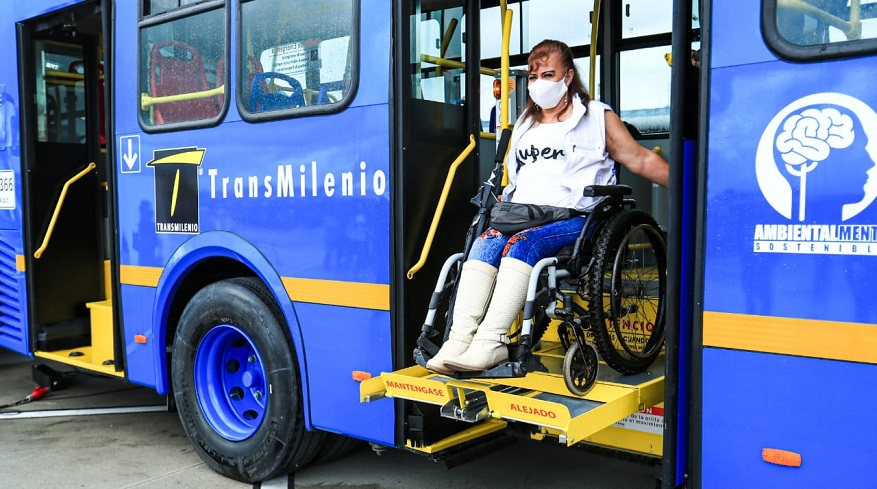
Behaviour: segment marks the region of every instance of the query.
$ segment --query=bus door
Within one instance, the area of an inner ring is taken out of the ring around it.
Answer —
[[[462,250],[467,229],[476,208],[468,203],[478,186],[477,164],[479,152],[476,148],[456,171],[425,266],[409,281],[404,275],[420,257],[451,164],[469,145],[471,135],[478,139],[481,133],[478,111],[478,3],[467,0],[434,1],[406,0],[395,11],[396,39],[403,41],[396,44],[395,90],[396,95],[395,119],[395,201],[393,212],[396,302],[394,306],[394,334],[397,339],[394,363],[398,368],[412,363],[411,355],[442,263],[449,256]],[[396,409],[399,416],[422,416],[420,410],[409,403],[405,409]],[[432,415],[439,419],[437,408]]]
[[[453,456],[459,451],[507,441],[512,430],[506,430],[509,423],[522,422],[522,431],[537,439],[551,439],[568,446],[587,441],[655,455],[661,445],[660,416],[646,413],[645,437],[637,437],[636,443],[617,443],[632,438],[618,433],[614,424],[662,402],[664,379],[662,361],[656,362],[647,372],[622,380],[606,369],[601,388],[577,397],[563,384],[561,341],[547,334],[536,349],[545,363],[534,375],[460,379],[434,374],[415,364],[412,356],[441,267],[450,255],[464,251],[465,235],[477,209],[469,204],[493,159],[493,141],[482,135],[482,113],[489,112],[494,100],[486,99],[484,112],[479,97],[490,97],[483,87],[492,85],[499,62],[489,68],[482,68],[484,52],[509,52],[481,45],[480,28],[526,10],[512,7],[473,5],[464,1],[416,1],[404,2],[396,14],[397,64],[395,74],[395,140],[394,265],[394,364],[398,370],[362,382],[361,399],[367,402],[388,396],[398,403],[397,443],[436,459]],[[451,163],[459,161],[429,255],[410,280],[412,265],[418,263]],[[519,45],[513,67],[526,70],[526,55]],[[666,44],[651,51],[670,75],[663,56]],[[445,317],[436,317],[433,324],[439,332],[445,330]],[[503,21],[504,40],[508,41],[512,23]],[[643,185],[643,201],[650,202],[650,186]],[[431,341],[441,345],[442,336],[437,334]],[[657,138],[642,144],[661,145]]]
[[[114,346],[108,258],[111,248],[108,242],[107,178],[102,110],[103,87],[102,60],[102,11],[100,2],[87,2],[27,21],[19,27],[19,43],[21,47],[20,72],[22,100],[32,100],[33,104],[23,104],[22,158],[25,253],[31,334],[31,348],[37,355],[118,376]]]

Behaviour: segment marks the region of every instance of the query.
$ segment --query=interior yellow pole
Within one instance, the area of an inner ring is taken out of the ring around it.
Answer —
[[[501,53],[501,74],[500,123],[500,130],[505,129],[509,127],[509,56],[510,33],[512,24],[513,11],[506,9],[503,20],[503,27]],[[504,169],[501,185],[508,185],[508,169]]]
[[[600,7],[600,0],[594,0],[591,34],[589,67],[589,94],[591,98],[595,98],[595,82],[596,54],[598,34],[599,17]]]

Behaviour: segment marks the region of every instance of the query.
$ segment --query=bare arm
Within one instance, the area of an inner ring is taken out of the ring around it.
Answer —
[[[658,154],[645,148],[636,142],[624,126],[621,120],[613,111],[605,110],[606,142],[607,150],[612,158],[621,164],[628,170],[635,174],[645,178],[666,188],[669,181],[669,166]]]

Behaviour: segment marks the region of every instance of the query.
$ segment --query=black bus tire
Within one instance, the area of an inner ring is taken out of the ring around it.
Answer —
[[[318,464],[328,462],[342,457],[348,454],[357,448],[366,445],[364,441],[346,436],[333,433],[324,433],[323,439],[320,447],[311,464]]]
[[[219,281],[203,288],[193,296],[182,314],[173,344],[172,375],[175,402],[185,431],[195,450],[209,467],[225,476],[247,483],[267,480],[303,467],[314,457],[322,439],[322,433],[305,429],[299,373],[286,325],[270,293],[261,282],[253,278],[236,278]],[[253,372],[246,377],[228,371],[249,369],[252,365],[239,365],[255,358]],[[246,402],[249,409],[239,413],[237,402]],[[227,423],[217,413],[231,416]]]

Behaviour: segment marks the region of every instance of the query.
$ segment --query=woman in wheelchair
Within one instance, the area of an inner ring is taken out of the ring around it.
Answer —
[[[509,181],[502,194],[502,201],[559,207],[573,210],[572,217],[505,235],[490,227],[475,240],[459,276],[450,333],[437,354],[426,363],[427,369],[443,374],[482,371],[508,361],[507,335],[511,324],[525,303],[529,280],[534,266],[540,259],[555,255],[562,249],[575,243],[586,223],[586,214],[597,206],[601,198],[584,196],[584,187],[592,185],[613,185],[616,179],[614,170],[616,161],[630,171],[664,187],[668,186],[668,164],[655,153],[644,148],[634,140],[617,115],[605,104],[590,99],[575,68],[571,49],[565,43],[546,39],[534,47],[528,58],[528,104],[515,126],[506,163]]]

